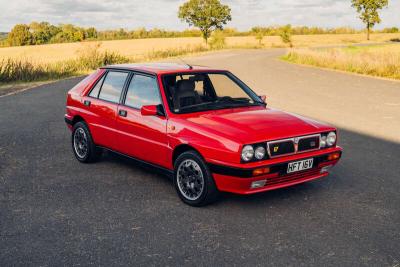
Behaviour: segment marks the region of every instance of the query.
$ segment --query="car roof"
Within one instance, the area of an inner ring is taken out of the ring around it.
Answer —
[[[226,71],[219,69],[213,69],[208,67],[202,66],[197,66],[195,65],[191,66],[183,64],[171,63],[137,63],[135,64],[121,64],[109,65],[102,68],[105,69],[129,70],[130,70],[154,74],[158,74],[179,73],[186,72],[207,71]]]

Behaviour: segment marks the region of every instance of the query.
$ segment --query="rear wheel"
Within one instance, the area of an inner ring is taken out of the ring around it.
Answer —
[[[193,206],[203,206],[212,203],[218,199],[219,193],[211,173],[201,156],[196,151],[187,151],[180,155],[175,162],[174,167],[174,184],[178,194],[182,201],[187,204]]]
[[[97,161],[101,154],[101,149],[97,148],[93,141],[92,137],[86,123],[82,122],[79,122],[74,125],[72,133],[72,148],[75,156],[80,162],[84,163],[88,163]]]

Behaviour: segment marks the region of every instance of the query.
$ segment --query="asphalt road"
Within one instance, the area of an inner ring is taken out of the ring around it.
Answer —
[[[344,157],[329,177],[293,187],[245,197],[227,194],[216,204],[203,208],[193,208],[181,203],[168,179],[123,158],[109,153],[98,164],[82,165],[74,159],[70,146],[70,134],[63,121],[65,94],[80,78],[75,78],[46,85],[0,99],[0,266],[120,265],[207,266],[255,265],[302,266],[400,266],[400,153],[398,107],[400,100],[400,83],[393,82],[292,65],[275,60],[279,50],[268,51],[233,51],[204,56],[189,61],[230,69],[260,92],[267,92],[270,105],[338,124],[341,129],[339,142],[344,148]]]

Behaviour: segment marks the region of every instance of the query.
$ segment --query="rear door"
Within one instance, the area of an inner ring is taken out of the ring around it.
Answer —
[[[167,160],[167,153],[170,151],[166,134],[167,120],[166,116],[142,116],[140,110],[143,105],[162,105],[158,84],[155,76],[140,74],[134,74],[126,90],[126,96],[118,109],[117,126],[119,131],[118,140],[118,150],[127,155],[164,167],[168,167]]]
[[[84,103],[88,111],[89,118],[87,119],[94,141],[98,145],[112,149],[116,149],[116,121],[118,106],[125,84],[130,73],[128,72],[109,70],[97,83],[90,92],[87,97],[84,98]]]

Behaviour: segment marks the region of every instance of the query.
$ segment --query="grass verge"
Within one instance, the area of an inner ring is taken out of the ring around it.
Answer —
[[[308,65],[339,70],[361,74],[400,80],[400,45],[393,44],[391,45],[355,46],[350,46],[343,48],[315,49],[292,49],[287,54],[282,57],[283,60],[295,63]]]
[[[39,81],[53,80],[85,74],[102,66],[113,64],[127,63],[131,63],[157,60],[210,51],[211,50],[202,45],[192,46],[188,46],[185,48],[173,48],[162,50],[153,50],[142,55],[138,55],[130,57],[124,56],[112,51],[100,51],[101,43],[84,45],[81,49],[77,51],[77,58],[73,59],[50,63],[41,63],[25,59],[16,59],[8,58],[0,61],[0,87],[11,83],[15,83]]]

